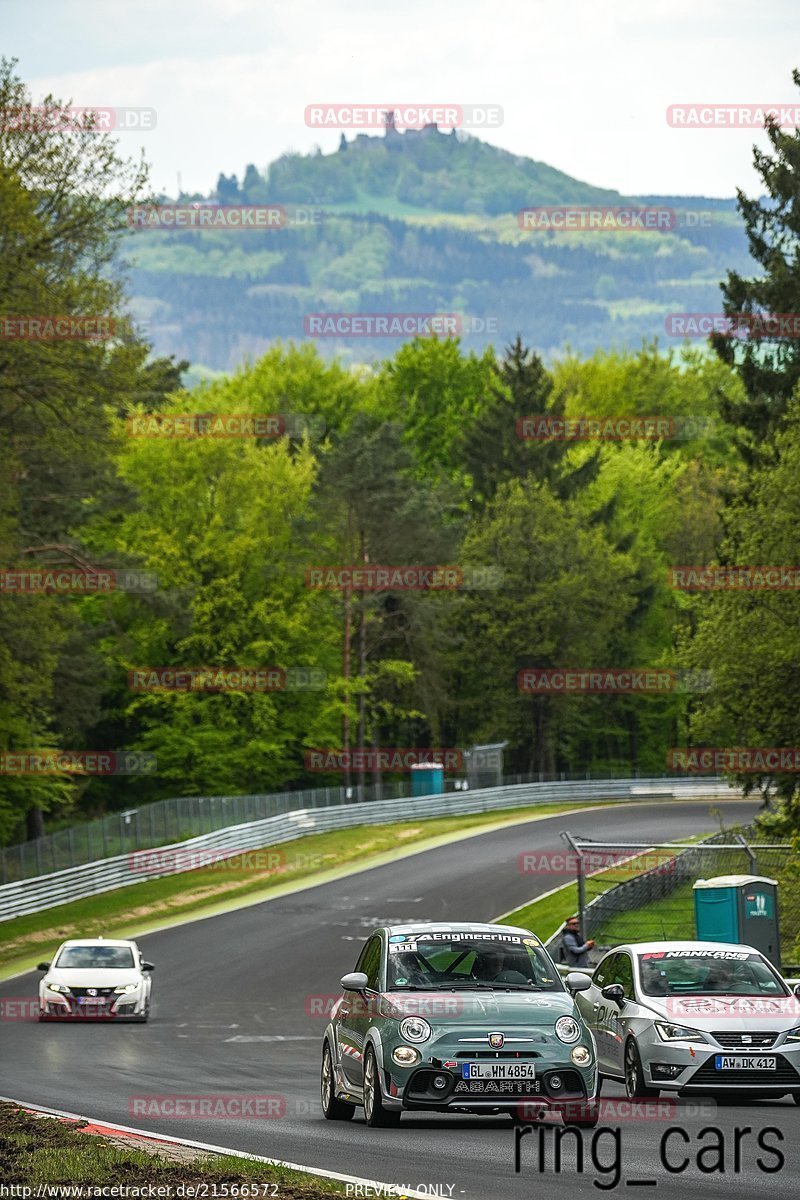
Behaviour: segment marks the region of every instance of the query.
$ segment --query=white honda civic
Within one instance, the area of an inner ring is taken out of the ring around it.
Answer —
[[[39,1021],[82,1018],[148,1021],[153,963],[145,962],[135,941],[96,938],[64,941],[50,963],[40,963],[38,969],[45,973],[39,984]]]

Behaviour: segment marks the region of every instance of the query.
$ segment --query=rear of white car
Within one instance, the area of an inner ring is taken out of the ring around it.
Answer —
[[[60,946],[51,963],[38,965],[44,974],[39,986],[39,1019],[43,1021],[63,1019],[101,1019],[143,1022],[148,1019],[151,989],[150,973],[154,965],[145,962],[135,941],[98,938],[66,941]]]

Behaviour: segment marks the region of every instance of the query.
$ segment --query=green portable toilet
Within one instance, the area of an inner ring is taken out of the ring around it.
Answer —
[[[777,897],[777,880],[751,875],[730,875],[696,881],[693,886],[697,938],[701,940],[736,943],[753,946],[780,969],[780,950]]]
[[[423,796],[444,793],[444,769],[442,765],[432,763],[430,764],[414,764],[411,768],[412,796]]]

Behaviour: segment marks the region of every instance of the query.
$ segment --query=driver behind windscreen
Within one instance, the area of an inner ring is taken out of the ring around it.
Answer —
[[[529,982],[529,977],[517,968],[521,965],[517,956],[512,952],[508,952],[496,947],[478,952],[472,971],[473,978],[486,982],[511,983],[524,983]]]

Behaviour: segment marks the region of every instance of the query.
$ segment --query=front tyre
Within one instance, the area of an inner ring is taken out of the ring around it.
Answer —
[[[388,1110],[384,1107],[381,1093],[377,1062],[372,1046],[367,1049],[364,1061],[364,1087],[363,1092],[365,1119],[367,1125],[374,1128],[379,1127],[395,1127],[399,1125],[401,1114],[399,1110]]]
[[[321,1075],[321,1103],[324,1117],[329,1120],[351,1120],[355,1111],[355,1106],[338,1100],[335,1095],[334,1086],[334,1075],[330,1047],[326,1041],[324,1048]]]
[[[633,1100],[640,1098],[646,1098],[657,1097],[660,1093],[660,1089],[650,1087],[645,1082],[643,1069],[638,1049],[635,1040],[631,1039],[626,1043],[625,1054],[625,1088],[628,1099]]]

